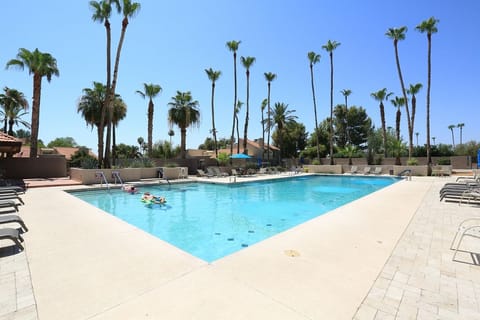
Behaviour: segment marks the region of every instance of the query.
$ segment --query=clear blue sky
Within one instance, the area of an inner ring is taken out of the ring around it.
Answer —
[[[225,43],[231,40],[241,41],[237,56],[255,56],[256,62],[251,69],[251,81],[249,138],[261,138],[260,103],[268,95],[264,72],[277,73],[277,79],[272,84],[271,101],[287,103],[311,134],[314,127],[313,110],[307,52],[314,51],[322,55],[321,62],[314,67],[319,122],[329,115],[329,56],[321,47],[330,39],[341,43],[334,53],[335,82],[334,89],[334,104],[344,103],[341,89],[353,90],[348,104],[364,107],[376,126],[380,127],[379,104],[370,97],[371,93],[384,87],[400,96],[401,92],[395,64],[393,42],[384,35],[389,27],[408,26],[407,38],[399,43],[400,60],[406,84],[421,82],[425,86],[417,97],[418,109],[414,132],[419,132],[419,144],[425,143],[426,135],[425,101],[427,69],[427,38],[414,29],[420,22],[432,16],[439,19],[439,32],[432,37],[431,135],[436,137],[436,143],[451,143],[450,124],[465,123],[463,141],[478,140],[480,68],[478,32],[480,28],[480,0],[439,1],[413,0],[396,1],[372,0],[361,1],[351,0],[326,1],[322,0],[275,1],[271,0],[218,1],[178,0],[173,1],[139,0],[142,6],[141,11],[129,24],[121,57],[117,90],[128,106],[127,115],[117,129],[117,142],[136,146],[138,137],[147,137],[147,102],[134,92],[143,88],[143,82],[162,85],[163,91],[155,100],[153,141],[168,140],[167,105],[177,90],[190,92],[200,104],[201,126],[187,131],[187,148],[195,148],[205,140],[211,127],[210,99],[211,83],[203,70],[210,67],[223,73],[216,86],[216,122],[220,137],[229,137],[231,132],[233,100],[233,58]],[[57,59],[60,75],[49,82],[43,80],[39,137],[46,143],[58,137],[73,137],[78,144],[87,146],[96,151],[96,130],[91,130],[77,112],[77,103],[83,88],[91,87],[93,81],[105,82],[105,31],[103,25],[92,21],[89,1],[42,0],[38,1],[17,0],[3,2],[1,23],[3,45],[0,51],[0,65],[15,57],[19,48],[35,49],[52,54]],[[18,89],[25,93],[31,104],[32,78],[27,71],[0,68],[0,85]],[[245,70],[238,61],[238,98],[245,103]],[[121,19],[116,15],[112,20],[112,52],[117,47]],[[386,103],[387,126],[395,127],[395,108]],[[407,140],[406,117],[403,111],[402,122],[402,136]],[[179,144],[181,134],[175,126],[174,144]],[[242,111],[239,124],[243,130],[244,116]],[[455,130],[456,144],[460,133]],[[30,113],[25,120],[30,121]]]

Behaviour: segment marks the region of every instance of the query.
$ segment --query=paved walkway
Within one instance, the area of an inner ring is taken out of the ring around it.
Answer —
[[[438,196],[438,192],[445,182],[453,180],[449,178],[413,178],[412,187],[416,181],[421,181],[428,189],[413,217],[394,248],[370,289],[365,292],[363,302],[354,308],[358,310],[349,316],[344,316],[340,319],[370,320],[391,319],[480,319],[480,266],[472,265],[468,255],[459,256],[465,263],[453,262],[450,243],[460,222],[467,218],[480,217],[477,207],[440,202]],[[6,241],[2,241],[0,251],[0,320],[21,319],[19,320],[38,319],[37,308],[30,277],[30,269],[25,252],[15,253],[11,247],[7,247]],[[200,265],[199,268],[208,271],[206,281],[213,281],[219,277],[234,285],[226,276],[226,272],[214,273],[214,267],[222,267],[236,260],[221,262],[206,269]],[[285,309],[283,315],[276,318],[291,319],[288,315],[295,315],[295,319],[316,319],[316,317],[306,314],[299,316],[297,310]],[[183,289],[189,287],[188,276],[185,282],[178,283]],[[61,301],[50,301],[53,307],[61,307]],[[40,256],[33,253],[33,261],[38,264]],[[264,298],[265,292],[259,292],[257,299]],[[313,253],[300,250],[303,257]],[[359,268],[364,261],[353,261]],[[397,214],[403,214],[402,209],[399,205]],[[365,251],[365,260],[372,260]],[[148,297],[151,293],[143,292],[144,298]],[[27,252],[32,244],[27,241]],[[297,260],[303,263],[312,262],[307,260]],[[311,228],[304,228],[303,232],[309,232]],[[352,290],[357,283],[351,283]],[[254,247],[251,252],[256,255]],[[39,283],[44,279],[36,279]],[[252,309],[253,320],[255,314]],[[368,247],[360,250],[369,250]],[[288,263],[289,268],[294,266]],[[403,194],[407,199],[409,195]]]

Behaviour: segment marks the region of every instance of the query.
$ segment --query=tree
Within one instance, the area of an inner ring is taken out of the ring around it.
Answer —
[[[215,71],[211,68],[207,69],[205,69],[205,73],[206,72],[209,79],[212,83],[211,98],[211,109],[212,123],[212,127],[211,131],[213,135],[214,141],[214,143],[215,157],[218,158],[217,136],[216,134],[215,119],[214,99],[215,91],[215,84],[221,75],[221,71]]]
[[[59,147],[76,147],[78,146],[73,137],[61,137],[61,138],[57,138],[48,143],[47,146],[48,148]]]
[[[266,128],[268,132],[267,137],[267,159],[269,162],[270,158],[270,135],[272,126],[271,119],[270,95],[271,95],[271,82],[275,80],[277,76],[276,74],[269,72],[265,72],[264,75],[267,82],[268,93],[267,98],[267,117],[265,120],[267,121]]]
[[[148,121],[147,129],[148,133],[147,142],[147,146],[148,154],[151,155],[153,143],[153,139],[152,135],[153,131],[153,123],[154,105],[153,100],[163,89],[158,85],[150,83],[151,84],[144,83],[143,86],[144,86],[143,91],[137,90],[136,93],[140,95],[144,99],[148,97],[149,100],[147,113]]]
[[[173,129],[169,129],[168,134],[170,138],[169,142],[170,144],[171,146],[172,144],[172,138],[175,134],[174,130]]]
[[[104,167],[109,168],[110,166],[110,153],[111,133],[113,121],[112,121],[114,109],[113,102],[115,95],[121,51],[123,46],[126,30],[129,23],[129,19],[136,15],[139,11],[141,6],[140,3],[133,2],[130,0],[122,0],[122,4],[121,8],[123,16],[121,32],[119,42],[117,47],[114,68],[111,88],[107,92],[107,96],[105,105],[107,106],[108,114],[107,128],[106,141],[104,163]],[[113,2],[119,1],[112,0],[107,0]],[[108,84],[107,87],[108,90]]]
[[[349,89],[344,89],[340,91],[344,97],[345,99],[345,105],[346,113],[348,116],[348,96],[353,92]],[[349,128],[348,117],[345,117],[345,122],[346,120],[345,127],[345,135],[347,143],[348,145],[349,141]]]
[[[262,133],[262,161],[264,160],[265,146],[264,148],[265,134],[265,122],[264,111],[268,104],[268,99],[263,99],[261,105],[261,115]]]
[[[414,125],[415,121],[416,109],[416,95],[421,89],[423,87],[421,83],[414,84],[416,85],[411,84],[409,85],[409,89],[407,89],[407,93],[412,96],[411,97],[411,117],[409,130],[409,137],[413,138]],[[413,148],[413,140],[412,141],[409,145],[409,148]],[[414,150],[409,150],[410,155],[413,151]],[[418,147],[418,142],[417,145]]]
[[[373,130],[372,121],[368,116],[365,109],[361,107],[351,106],[348,110],[342,105],[337,105],[334,110],[334,135],[337,141],[337,147],[341,149],[349,145],[353,145],[358,149],[364,149],[369,136]],[[347,122],[349,125],[349,140],[348,143],[345,134],[345,127]],[[345,118],[349,120],[345,121]]]
[[[320,61],[321,56],[312,51],[308,52],[307,56],[309,61],[310,74],[311,84],[313,103],[314,112],[315,130],[316,134],[318,131],[317,108],[316,103],[316,99],[314,83],[314,79],[313,66]],[[320,148],[318,143],[319,139],[317,139],[317,143],[316,147],[317,153],[317,158],[319,161],[320,157]]]
[[[396,114],[396,128],[395,126],[396,138],[398,140],[400,140],[400,132],[401,114],[401,110],[400,110],[402,106],[405,106],[405,99],[402,97],[400,97],[396,96],[395,98],[391,100],[392,105],[397,109]]]
[[[235,131],[235,113],[237,106],[237,72],[236,63],[237,51],[241,41],[237,41],[233,40],[232,41],[228,41],[226,44],[227,48],[233,53],[234,67],[234,94],[233,111],[233,115],[232,128],[230,146],[230,153],[233,154],[234,133]]]
[[[416,137],[416,143],[417,149],[419,145],[418,142],[419,132],[417,132],[415,133]]]
[[[117,160],[116,145],[116,128],[118,127],[118,123],[125,118],[127,110],[127,106],[121,97],[117,94],[116,94],[113,102],[113,106],[112,129],[112,157],[115,164],[116,158]]]
[[[334,72],[333,63],[333,51],[341,44],[335,41],[328,40],[328,42],[324,45],[321,47],[324,49],[329,53],[330,59],[330,132],[330,165],[334,165],[333,152],[333,88],[334,80],[333,76]]]
[[[304,150],[307,145],[307,141],[308,133],[306,133],[305,126],[302,124],[295,121],[287,121],[283,129],[282,140],[282,153],[284,158],[299,157],[299,152]],[[274,142],[279,144],[279,131],[277,130],[272,133],[272,138]]]
[[[386,31],[386,36],[393,40],[397,70],[401,86],[407,118],[408,129],[409,141],[409,158],[411,158],[412,147],[413,143],[413,129],[411,123],[410,112],[409,108],[407,95],[402,74],[401,70],[399,57],[398,50],[398,41],[405,40],[405,34],[407,31],[407,27],[403,26],[399,28],[389,28],[387,32]]]
[[[384,157],[387,157],[387,134],[386,125],[385,114],[385,110],[383,102],[384,100],[388,100],[389,96],[393,94],[394,93],[387,93],[387,90],[388,89],[384,88],[376,92],[371,93],[371,96],[377,101],[379,101],[379,106],[381,119],[382,133],[383,143],[384,153]]]
[[[11,89],[5,86],[4,90],[5,94],[0,94],[0,107],[1,105],[4,111],[0,110],[4,117],[4,132],[12,136],[14,135],[13,129],[13,125],[21,124],[30,129],[30,124],[20,118],[25,115],[29,107],[28,102],[23,93],[15,89]]]
[[[42,78],[45,77],[49,83],[53,76],[59,76],[59,72],[56,59],[50,54],[41,52],[37,49],[30,51],[24,48],[20,48],[16,58],[8,61],[6,67],[8,68],[12,66],[17,67],[21,69],[28,68],[29,74],[33,75],[33,90],[32,107],[31,130],[30,158],[36,158],[38,149],[37,145],[38,143],[40,108]]]
[[[137,139],[137,143],[138,143],[140,148],[142,151],[142,156],[147,148],[143,137],[138,137]]]
[[[111,30],[110,19],[112,11],[112,4],[115,5],[117,12],[120,12],[121,8],[119,0],[102,0],[98,1],[90,1],[90,6],[93,11],[92,20],[95,22],[103,23],[106,31],[106,88],[107,92],[105,92],[103,105],[101,106],[99,123],[97,128],[99,129],[98,135],[100,138],[98,142],[98,163],[101,168],[103,161],[103,152],[104,142],[103,144],[104,129],[106,121],[107,107],[108,109],[110,95],[109,94],[111,87]]]
[[[252,66],[256,59],[253,57],[245,57],[241,56],[241,61],[246,70],[246,78],[247,82],[246,89],[246,112],[245,117],[244,134],[243,149],[244,149],[243,153],[247,155],[248,155],[247,143],[248,135],[249,113],[249,107],[250,85],[250,81],[249,83],[250,75],[250,67]]]
[[[431,156],[430,133],[430,103],[431,81],[431,35],[438,32],[436,24],[440,21],[432,17],[419,24],[416,28],[419,32],[427,34],[428,45],[427,62],[427,83],[426,106],[426,124],[427,154],[427,161],[430,166],[431,162]]]
[[[454,133],[453,129],[457,127],[456,126],[452,124],[453,125],[449,125],[448,128],[450,131],[451,129],[452,143],[453,149],[455,149],[455,144]]]
[[[284,133],[287,123],[293,122],[298,117],[291,114],[297,111],[295,110],[288,110],[288,104],[278,102],[275,103],[272,115],[274,126],[276,127],[278,134],[278,139],[280,151],[279,156],[280,160],[284,154],[283,147],[283,140],[285,132]]]
[[[237,133],[237,154],[240,153],[240,139],[239,124],[239,120],[238,115],[240,111],[242,106],[243,106],[243,101],[242,103],[239,99],[237,102],[237,107],[235,110],[235,125]]]
[[[170,126],[175,124],[180,128],[181,138],[181,144],[180,148],[181,158],[185,160],[186,152],[186,132],[188,127],[192,126],[198,126],[200,123],[200,112],[198,109],[199,105],[198,101],[194,100],[193,99],[190,91],[184,92],[177,91],[176,96],[172,97],[172,101],[167,104],[171,107],[168,111],[168,119]]]
[[[465,125],[464,123],[460,123],[456,126],[459,128],[460,132],[460,145],[462,145],[462,140],[463,136],[462,138],[463,132],[463,128]]]

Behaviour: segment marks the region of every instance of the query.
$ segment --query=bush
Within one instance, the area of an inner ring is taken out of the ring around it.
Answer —
[[[312,165],[320,165],[321,164],[319,160],[318,159],[314,159],[313,161],[312,159]]]
[[[407,160],[407,165],[414,166],[418,165],[418,159],[414,158],[411,158]]]
[[[438,160],[437,163],[439,165],[450,165],[451,163],[450,159],[448,158],[442,158]]]

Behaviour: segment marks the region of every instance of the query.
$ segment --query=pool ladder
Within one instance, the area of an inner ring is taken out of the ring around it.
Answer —
[[[95,172],[95,178],[99,179],[100,181],[100,185],[102,188],[104,183],[108,190],[109,189],[110,189],[108,182],[105,175],[103,171],[99,171]]]
[[[116,186],[117,182],[121,184],[122,188],[124,185],[124,184],[120,176],[120,173],[117,171],[112,171],[112,177]]]

